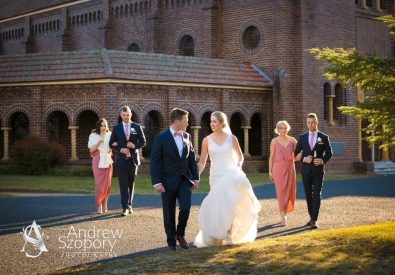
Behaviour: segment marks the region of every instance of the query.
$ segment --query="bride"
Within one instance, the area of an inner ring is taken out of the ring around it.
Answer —
[[[211,114],[210,125],[213,133],[204,138],[202,143],[201,156],[198,165],[200,174],[204,170],[208,156],[210,157],[210,173],[209,177],[210,191],[203,201],[199,213],[198,219],[200,230],[194,241],[194,245],[198,247],[212,246],[225,244],[235,244],[254,241],[257,233],[257,219],[261,206],[254,193],[250,183],[245,174],[241,169],[244,159],[237,138],[231,133],[226,116],[223,112],[217,111]]]

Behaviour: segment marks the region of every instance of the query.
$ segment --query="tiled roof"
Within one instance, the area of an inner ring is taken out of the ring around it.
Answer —
[[[0,57],[0,83],[40,82],[47,81],[82,80],[111,79],[162,82],[178,82],[217,85],[244,86],[263,88],[270,87],[270,83],[255,69],[249,64],[243,64],[229,60],[208,58],[192,57],[147,53],[105,50],[67,52],[46,54],[34,54]]]
[[[2,19],[19,15],[35,11],[41,9],[76,1],[70,0],[14,0],[0,0],[0,19]]]

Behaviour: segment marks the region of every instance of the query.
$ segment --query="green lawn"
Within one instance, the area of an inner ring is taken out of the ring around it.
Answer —
[[[302,234],[275,238],[258,240],[252,243],[241,245],[186,250],[175,253],[168,252],[99,264],[88,265],[57,271],[61,273],[73,273],[77,272],[93,274],[158,274],[217,274],[395,274],[395,221],[377,224],[321,231],[315,231]]]
[[[0,175],[0,192],[48,192],[71,193],[94,193],[94,184],[92,176],[73,176],[57,175],[35,176],[13,175]],[[138,175],[137,179],[135,192],[139,194],[154,194],[157,193],[153,190],[150,177],[146,175]],[[247,175],[253,185],[268,183],[269,181],[267,173],[262,173],[252,172],[247,174]],[[208,192],[209,188],[208,181],[208,174],[204,173],[202,177],[200,186],[197,192],[202,193]],[[348,174],[344,175],[333,175],[326,176],[326,179],[331,179],[333,180],[366,177],[363,175]],[[111,193],[115,194],[119,194],[119,189],[118,180],[115,176],[112,180],[112,184]],[[300,180],[299,175],[297,180]]]

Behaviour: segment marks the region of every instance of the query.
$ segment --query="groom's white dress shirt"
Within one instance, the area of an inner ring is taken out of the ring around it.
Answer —
[[[175,130],[170,127],[170,130],[173,137],[177,146],[179,153],[180,157],[182,156],[183,150],[183,139],[181,135],[173,135],[177,132]]]

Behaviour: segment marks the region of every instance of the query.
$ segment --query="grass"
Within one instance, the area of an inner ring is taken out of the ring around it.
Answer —
[[[46,192],[69,193],[94,193],[94,186],[93,177],[60,176],[52,176],[48,175],[44,176],[5,175],[0,175],[0,191],[6,192],[10,191],[15,192]],[[156,194],[152,187],[151,178],[146,175],[138,175],[137,178],[135,188],[135,193],[140,194]],[[253,185],[267,181],[267,174],[259,173],[251,173],[247,175]],[[198,192],[201,193],[205,193],[209,191],[208,176],[205,172],[202,177],[200,186]],[[114,177],[112,180],[111,194],[119,194],[118,178]]]
[[[38,176],[17,175],[13,174],[10,168],[3,166],[0,170],[0,192],[34,192],[75,193],[94,193],[94,183],[91,169],[89,166],[57,168],[51,169],[48,175]],[[135,191],[138,194],[156,194],[152,187],[150,176],[146,175],[137,175]],[[267,173],[249,172],[247,175],[252,185],[262,184],[270,182]],[[334,174],[325,176],[326,180],[352,179],[366,177],[366,175],[358,174]],[[202,176],[198,193],[206,193],[209,191],[208,176],[208,172],[204,172]],[[114,177],[112,183],[111,194],[119,194],[118,178]],[[301,180],[299,175],[297,175],[297,180]]]
[[[210,274],[340,274],[395,274],[395,222],[387,222],[378,224],[311,232],[297,235],[258,240],[252,243],[241,245],[186,250],[175,253],[168,252],[122,260],[117,260],[107,263],[80,266],[58,271],[60,273],[118,274]]]

